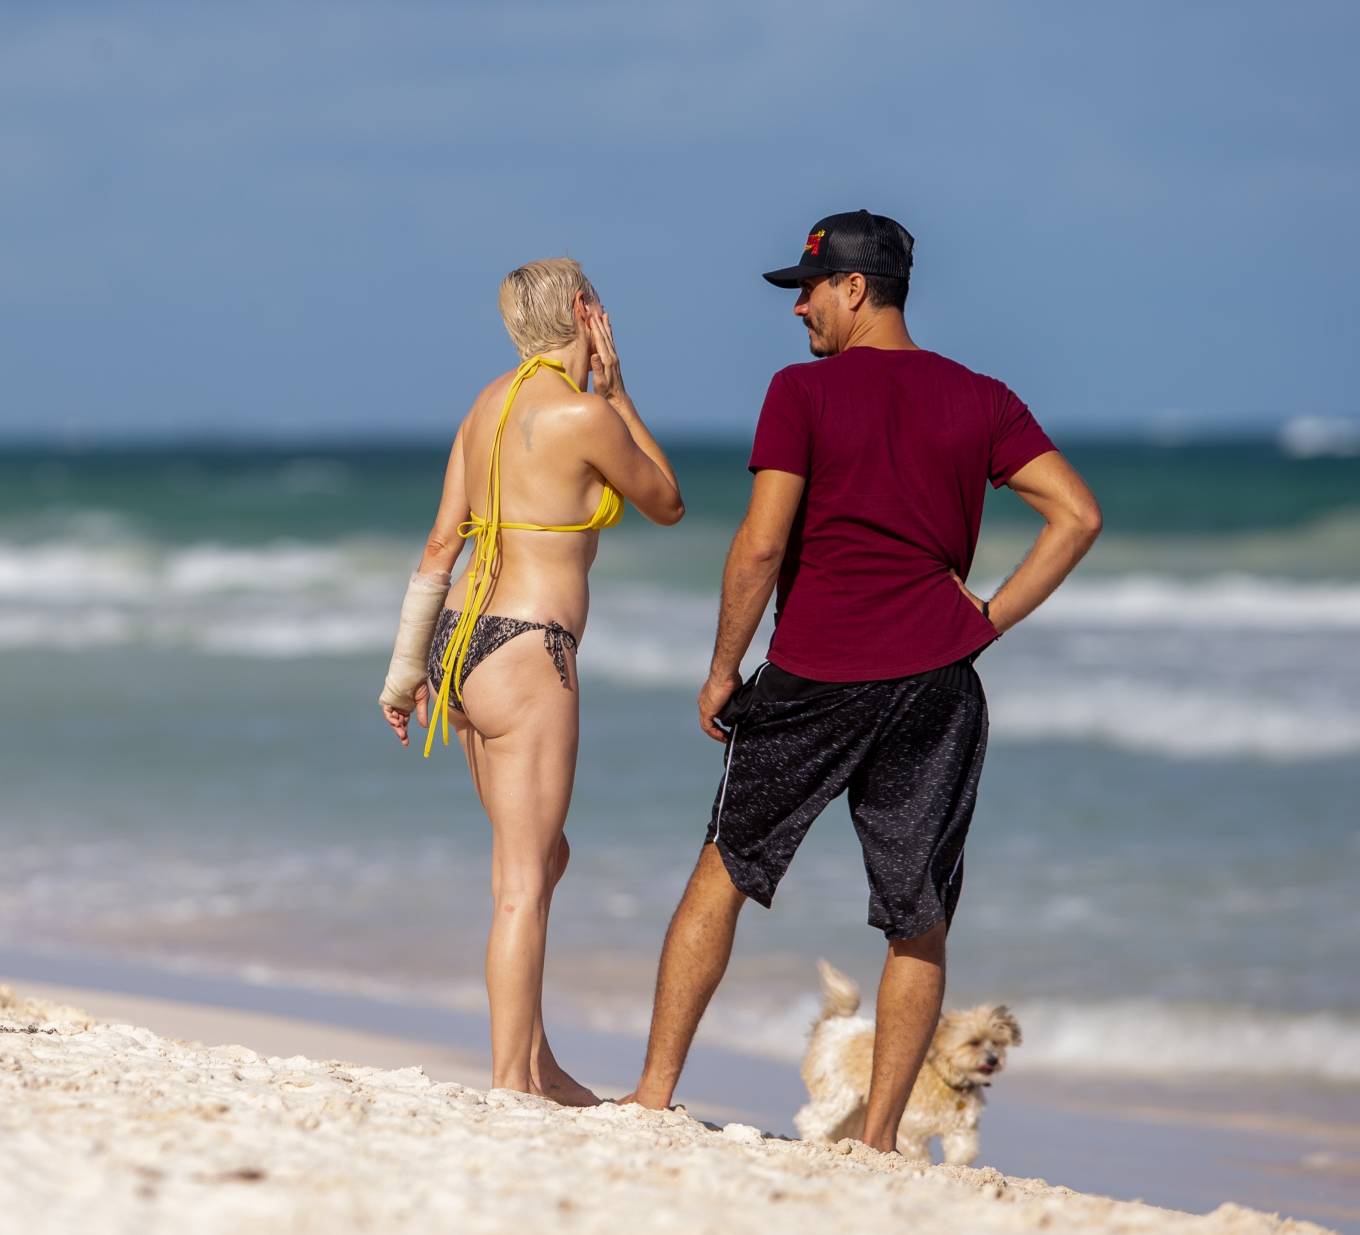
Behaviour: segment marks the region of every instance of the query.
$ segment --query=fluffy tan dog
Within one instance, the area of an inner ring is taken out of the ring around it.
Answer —
[[[982,1091],[1005,1065],[1007,1048],[1021,1043],[1020,1027],[1005,1005],[985,1005],[943,1013],[898,1129],[897,1148],[907,1158],[930,1160],[928,1141],[938,1136],[945,1163],[965,1165],[973,1163],[979,1151],[978,1123],[984,1102]],[[871,1075],[875,1027],[869,1019],[854,1015],[860,1006],[860,991],[851,979],[823,960],[818,963],[824,1003],[812,1030],[801,1073],[811,1097],[794,1118],[802,1139],[829,1143],[862,1134]]]

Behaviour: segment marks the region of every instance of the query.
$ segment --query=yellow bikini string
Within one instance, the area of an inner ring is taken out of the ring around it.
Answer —
[[[507,393],[493,440],[488,471],[487,493],[488,511],[485,518],[473,517],[459,527],[459,534],[465,538],[475,538],[472,562],[468,574],[468,587],[462,612],[442,656],[443,678],[434,703],[440,726],[443,745],[449,745],[448,702],[451,688],[462,702],[461,677],[474,629],[489,595],[499,550],[501,527],[523,527],[529,530],[586,530],[586,526],[566,528],[540,528],[536,525],[503,524],[500,519],[501,498],[500,467],[501,442],[511,408],[521,385],[542,366],[555,370],[579,394],[580,389],[560,362],[537,355],[521,363]],[[427,735],[423,757],[430,755],[436,728],[432,722]]]

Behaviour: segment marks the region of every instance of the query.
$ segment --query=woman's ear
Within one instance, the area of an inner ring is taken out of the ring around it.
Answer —
[[[589,319],[589,302],[583,290],[578,290],[573,297],[572,304],[573,316],[576,321],[584,325]]]

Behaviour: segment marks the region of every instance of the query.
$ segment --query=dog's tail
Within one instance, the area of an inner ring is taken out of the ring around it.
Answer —
[[[855,982],[824,959],[819,959],[818,969],[821,980],[823,1000],[818,1022],[834,1017],[849,1017],[857,1011],[861,1002],[859,989]]]

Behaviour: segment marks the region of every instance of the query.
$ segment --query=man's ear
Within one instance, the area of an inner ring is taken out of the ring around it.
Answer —
[[[864,276],[859,273],[851,273],[845,277],[847,304],[853,310],[858,309],[863,304],[867,291],[867,283]]]

